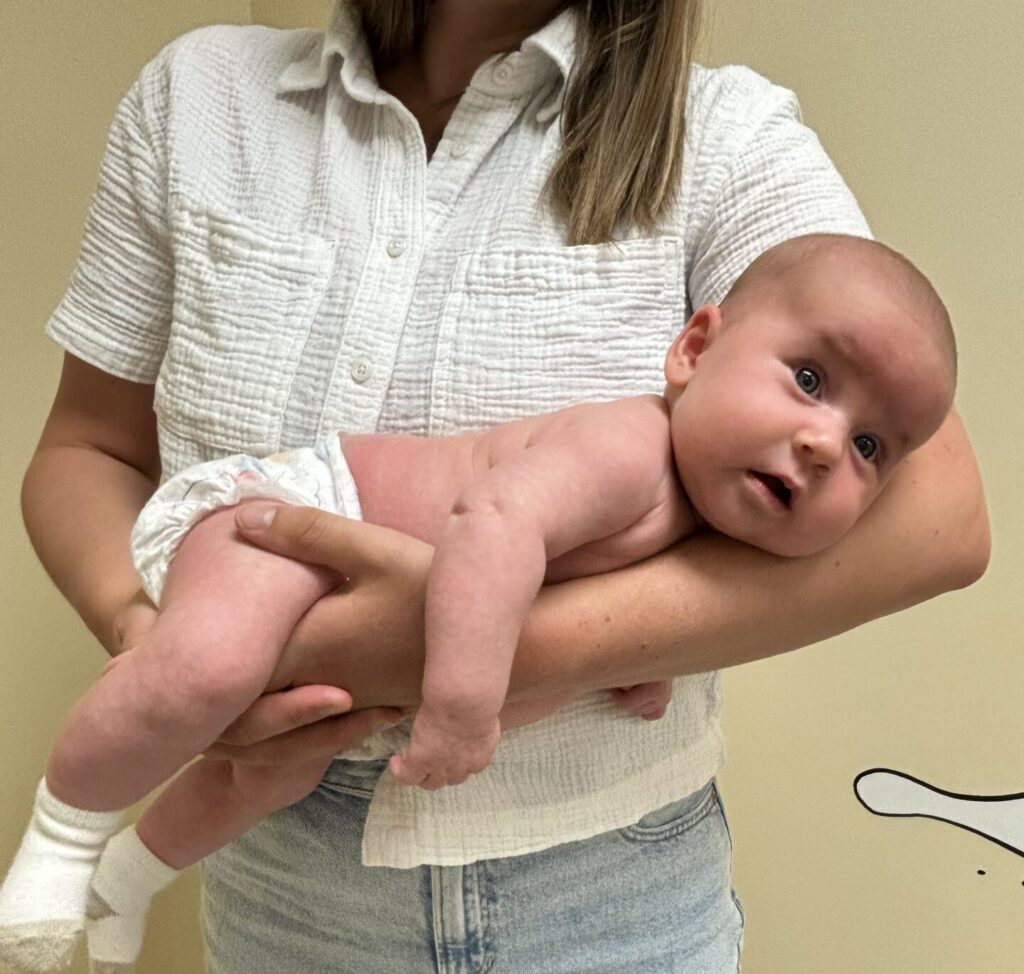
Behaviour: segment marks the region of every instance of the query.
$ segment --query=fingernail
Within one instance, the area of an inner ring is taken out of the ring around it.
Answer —
[[[268,527],[275,517],[277,506],[272,504],[262,503],[243,504],[236,513],[236,522],[242,527],[254,530],[258,530]]]

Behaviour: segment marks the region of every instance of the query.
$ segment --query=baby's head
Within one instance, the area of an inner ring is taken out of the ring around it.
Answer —
[[[881,244],[849,236],[811,235],[784,242],[762,255],[742,274],[720,306],[707,305],[696,312],[670,348],[665,366],[673,445],[682,482],[695,509],[716,530],[779,555],[796,556],[822,551],[840,539],[867,509],[902,460],[936,431],[951,408],[956,378],[956,350],[947,312],[926,278],[904,258]]]

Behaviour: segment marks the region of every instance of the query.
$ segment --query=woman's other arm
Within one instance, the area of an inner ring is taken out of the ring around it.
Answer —
[[[107,651],[113,655],[120,648],[113,621],[140,588],[130,553],[129,536],[137,516],[161,477],[151,385],[119,379],[66,352],[59,387],[38,444],[23,480],[21,498],[24,523],[37,555],[55,584]]]

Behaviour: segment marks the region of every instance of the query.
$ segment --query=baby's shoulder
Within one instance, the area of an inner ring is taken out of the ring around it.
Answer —
[[[580,404],[550,415],[549,421],[534,428],[529,447],[544,443],[569,450],[586,463],[592,460],[594,471],[600,471],[601,478],[615,478],[624,483],[632,483],[645,495],[665,478],[674,466],[671,443],[668,409],[662,396],[645,395],[603,402]]]
[[[640,437],[644,443],[667,441],[669,426],[669,414],[664,398],[658,395],[642,395],[620,399],[573,405],[547,415],[534,429],[534,440],[571,430],[578,435],[594,433],[609,438],[620,438],[629,443],[633,437]]]
[[[611,401],[577,404],[549,413],[528,417],[492,428],[477,435],[474,468],[480,471],[542,446],[545,454],[551,449],[571,451],[578,458],[593,454],[595,463],[607,471],[613,468],[631,467],[632,476],[639,476],[642,471],[649,477],[655,477],[671,458],[671,447],[667,409],[661,396],[639,396]]]
[[[642,455],[662,459],[671,454],[670,428],[668,407],[663,397],[658,395],[643,395],[604,402],[579,405],[577,414],[566,417],[566,425],[572,427],[577,434],[592,437],[607,449],[619,451],[632,455]]]

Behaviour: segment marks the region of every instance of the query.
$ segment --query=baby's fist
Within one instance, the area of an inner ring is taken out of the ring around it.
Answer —
[[[472,775],[483,771],[489,764],[500,737],[500,723],[497,717],[481,726],[471,728],[421,708],[414,720],[409,747],[404,756],[396,755],[391,758],[389,769],[398,783],[433,790],[463,783]]]

